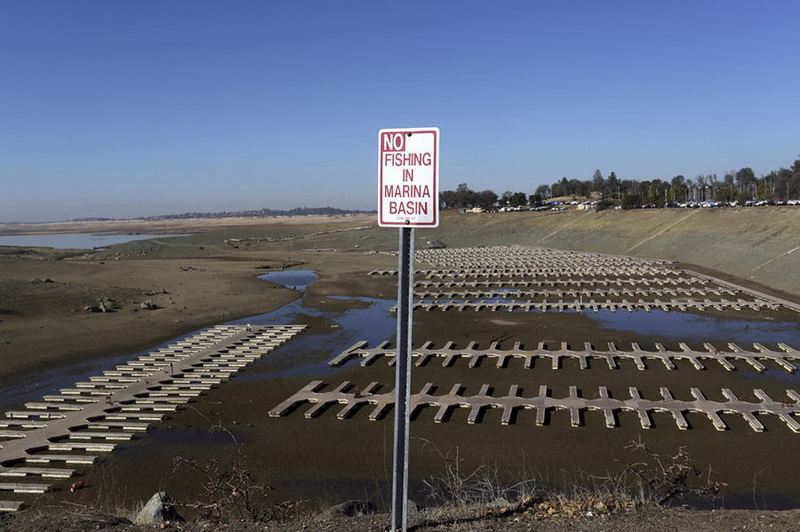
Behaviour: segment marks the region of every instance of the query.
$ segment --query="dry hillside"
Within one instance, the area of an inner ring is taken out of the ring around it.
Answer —
[[[445,213],[439,229],[420,231],[417,238],[420,246],[426,240],[439,239],[451,246],[513,244],[520,244],[673,260],[715,270],[792,295],[795,301],[800,294],[800,207],[762,207],[733,209],[670,209],[615,211],[566,211],[471,214]]]

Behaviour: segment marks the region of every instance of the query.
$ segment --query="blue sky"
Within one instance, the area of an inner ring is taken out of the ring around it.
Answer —
[[[464,182],[474,189],[533,191],[562,177],[590,179],[596,168],[624,179],[666,179],[752,167],[757,175],[788,166],[800,156],[800,32],[800,2],[786,1],[454,1],[282,1],[122,0],[74,1],[0,0],[0,221],[42,221],[94,216],[127,217],[167,213],[329,205],[344,208],[377,208],[377,132],[380,128],[434,126],[441,128],[441,187],[449,190]]]

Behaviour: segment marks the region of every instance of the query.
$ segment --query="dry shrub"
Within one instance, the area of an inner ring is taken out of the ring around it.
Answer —
[[[638,498],[644,502],[654,502],[659,505],[666,505],[676,499],[689,495],[704,498],[712,498],[718,495],[721,487],[725,484],[711,480],[712,473],[711,468],[705,473],[696,467],[686,448],[682,446],[672,455],[663,455],[655,452],[639,440],[634,440],[626,448],[637,454],[644,454],[645,458],[640,461],[627,464],[622,477],[633,475],[635,479],[635,484],[639,491]]]
[[[236,450],[230,462],[224,465],[216,458],[201,462],[196,459],[179,456],[173,458],[174,472],[178,473],[182,470],[192,471],[200,477],[199,493],[190,501],[180,501],[175,505],[196,511],[203,520],[215,523],[248,522],[263,522],[273,520],[287,520],[297,516],[301,502],[295,501],[274,502],[268,495],[274,488],[257,480],[251,469],[240,445],[230,430],[217,425],[212,430],[221,430],[228,434],[232,440]]]

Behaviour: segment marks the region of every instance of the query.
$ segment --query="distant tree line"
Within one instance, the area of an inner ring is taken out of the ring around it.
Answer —
[[[680,174],[667,181],[659,179],[645,180],[619,179],[613,171],[606,178],[598,168],[590,180],[569,179],[565,177],[549,185],[541,185],[532,193],[506,191],[499,196],[491,190],[473,191],[464,182],[455,189],[440,192],[440,205],[444,208],[481,208],[533,206],[540,205],[554,198],[594,198],[602,205],[617,205],[628,208],[638,205],[650,205],[663,206],[672,202],[679,203],[713,201],[743,204],[748,201],[783,201],[800,198],[800,158],[789,168],[781,168],[759,177],[748,167],[726,172],[721,178],[716,174],[698,175],[691,179]]]
[[[215,212],[190,212],[178,214],[169,214],[132,218],[134,220],[156,221],[163,220],[204,218],[208,219],[231,218],[254,218],[323,215],[328,216],[375,213],[377,211],[347,210],[329,207],[298,207],[288,210],[271,209],[265,208],[254,210]],[[93,217],[89,218],[78,218],[70,220],[79,222],[94,221],[109,221],[118,220],[118,218]]]
[[[139,218],[144,220],[151,221],[174,219],[207,218],[253,218],[276,217],[317,215],[324,215],[328,216],[358,214],[373,212],[376,211],[351,210],[347,210],[329,207],[298,207],[288,210],[282,210],[265,208],[253,210],[207,213],[193,212],[178,214],[170,214],[146,217]]]

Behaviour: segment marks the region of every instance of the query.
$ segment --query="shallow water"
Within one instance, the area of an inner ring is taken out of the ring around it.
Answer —
[[[604,328],[632,332],[646,336],[657,336],[665,339],[690,342],[718,341],[743,343],[742,347],[753,343],[774,344],[782,342],[796,348],[800,346],[800,322],[781,322],[754,320],[736,320],[719,318],[681,312],[665,312],[657,309],[650,312],[642,311],[627,312],[627,311],[588,313],[585,314]]]
[[[301,269],[299,270],[285,270],[269,272],[258,276],[259,279],[283,285],[296,290],[303,291],[317,280],[318,276],[313,270]]]
[[[103,371],[135,358],[138,354],[127,354],[114,357],[82,361],[74,364],[47,369],[39,373],[20,379],[17,384],[11,387],[0,388],[0,411],[18,408],[27,401],[39,401],[44,395],[57,393],[61,388],[72,387],[76,382],[85,380],[94,375],[99,375]],[[157,349],[167,343],[155,347],[149,351]],[[176,341],[172,339],[169,343]]]
[[[302,306],[302,300],[298,300],[274,312],[235,321],[230,323],[241,324],[268,325],[272,323],[304,323],[303,317],[322,318],[333,324],[333,329],[323,335],[311,334],[301,334],[256,362],[256,370],[236,377],[242,380],[261,380],[303,375],[322,376],[337,372],[338,369],[328,367],[328,361],[357,342],[364,340],[373,345],[392,338],[396,329],[396,321],[390,310],[396,301],[368,298],[335,298],[346,299],[369,304],[366,308],[351,309],[343,312],[331,312]]]
[[[186,234],[163,234],[159,235],[149,234],[102,234],[80,233],[65,233],[63,234],[0,236],[0,246],[39,247],[45,247],[59,249],[92,249],[139,240],[186,236]]]

